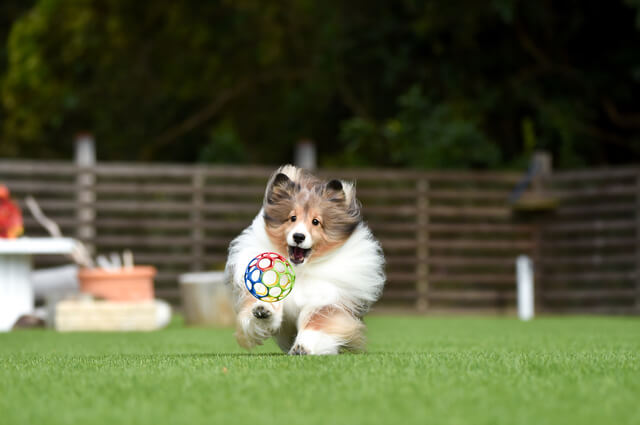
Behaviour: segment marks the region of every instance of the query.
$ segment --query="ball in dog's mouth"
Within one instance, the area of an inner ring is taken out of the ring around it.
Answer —
[[[300,247],[294,246],[289,246],[288,248],[289,258],[291,262],[297,265],[302,264],[311,251],[311,249],[305,249]]]

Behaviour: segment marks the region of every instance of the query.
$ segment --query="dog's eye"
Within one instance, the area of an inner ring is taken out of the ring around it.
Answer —
[[[312,224],[315,226],[319,225],[320,221],[319,223],[319,220],[314,218],[312,221]]]
[[[294,222],[298,219],[297,218],[296,216],[291,216],[291,221]]]

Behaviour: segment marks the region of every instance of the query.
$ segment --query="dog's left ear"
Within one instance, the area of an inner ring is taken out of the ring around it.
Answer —
[[[271,178],[266,189],[264,201],[265,204],[275,204],[281,201],[290,199],[292,190],[294,185],[293,181],[285,174],[277,171]]]
[[[340,180],[335,179],[326,183],[325,188],[325,193],[327,194],[329,201],[338,203],[342,203],[346,202],[346,195],[343,184]]]

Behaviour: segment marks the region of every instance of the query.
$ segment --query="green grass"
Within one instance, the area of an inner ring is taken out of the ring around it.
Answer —
[[[0,335],[0,424],[257,424],[485,424],[640,424],[640,320],[627,318],[543,318],[526,324],[510,319],[481,318],[370,317],[369,324],[369,353],[328,357],[292,357],[281,355],[272,342],[249,355],[238,349],[229,329],[186,329],[176,324],[164,331],[152,333],[107,334],[58,334],[51,331],[23,331]]]

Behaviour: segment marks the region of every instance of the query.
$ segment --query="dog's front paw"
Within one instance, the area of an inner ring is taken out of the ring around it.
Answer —
[[[309,354],[305,347],[300,344],[296,344],[290,349],[289,354],[290,355],[305,355]]]
[[[252,310],[252,313],[255,318],[260,319],[269,319],[272,315],[273,313],[266,308],[265,306],[259,304],[255,306],[254,306]]]
[[[282,308],[279,306],[258,301],[242,312],[237,319],[240,327],[241,345],[250,347],[262,344],[262,341],[272,336],[277,332],[281,325],[282,319]]]

